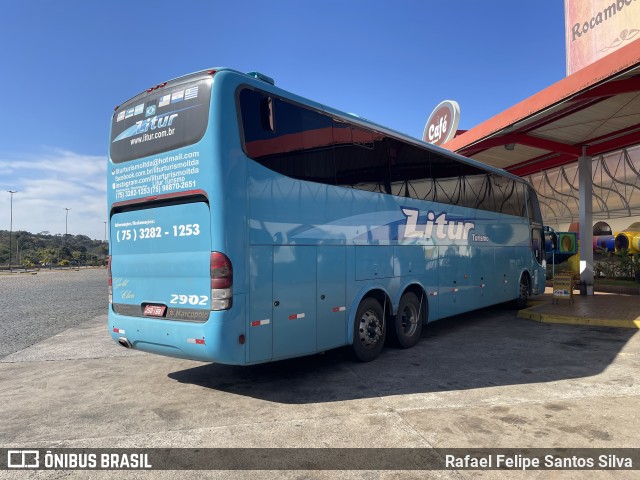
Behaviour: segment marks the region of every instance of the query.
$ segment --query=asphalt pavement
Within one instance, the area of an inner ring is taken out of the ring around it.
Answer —
[[[0,359],[7,355],[18,351],[106,312],[108,305],[107,272],[105,268],[88,269],[79,269],[42,270],[20,273],[4,273],[0,275],[0,331],[3,332],[0,344]]]

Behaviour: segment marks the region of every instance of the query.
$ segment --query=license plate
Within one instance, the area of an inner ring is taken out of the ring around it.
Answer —
[[[143,314],[146,316],[163,317],[165,313],[167,307],[166,306],[156,305],[147,305],[144,309]]]

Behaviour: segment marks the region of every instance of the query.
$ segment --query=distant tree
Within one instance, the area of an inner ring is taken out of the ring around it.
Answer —
[[[12,235],[12,258],[14,262],[18,263],[18,255],[23,264],[27,262],[34,264],[55,264],[60,260],[75,260],[85,263],[95,255],[97,264],[101,264],[108,252],[108,244],[100,240],[93,240],[85,235],[70,235],[64,236],[60,234],[53,235],[46,231],[42,231],[36,234],[25,231],[14,231]],[[0,265],[7,265],[9,258],[9,230],[0,230]]]

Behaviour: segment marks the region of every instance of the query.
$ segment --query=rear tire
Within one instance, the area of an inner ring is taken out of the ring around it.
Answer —
[[[518,291],[518,296],[515,301],[515,305],[518,310],[526,308],[530,290],[530,285],[529,278],[526,274],[522,274],[519,284]]]
[[[361,302],[357,310],[354,325],[354,335],[352,347],[353,353],[357,359],[363,362],[368,362],[374,360],[381,352],[384,346],[386,335],[386,323],[383,309],[379,302],[373,298],[365,298]]]
[[[402,348],[410,348],[416,345],[420,339],[425,315],[425,307],[415,293],[411,292],[406,292],[401,298],[393,327],[390,331],[396,343]]]

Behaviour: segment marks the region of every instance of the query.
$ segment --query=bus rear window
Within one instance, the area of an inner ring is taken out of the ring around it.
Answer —
[[[211,89],[211,79],[207,78],[187,83],[166,86],[157,90],[139,95],[118,108],[114,114],[112,121],[110,148],[111,161],[117,163],[157,154],[193,144],[200,140],[207,129]]]

